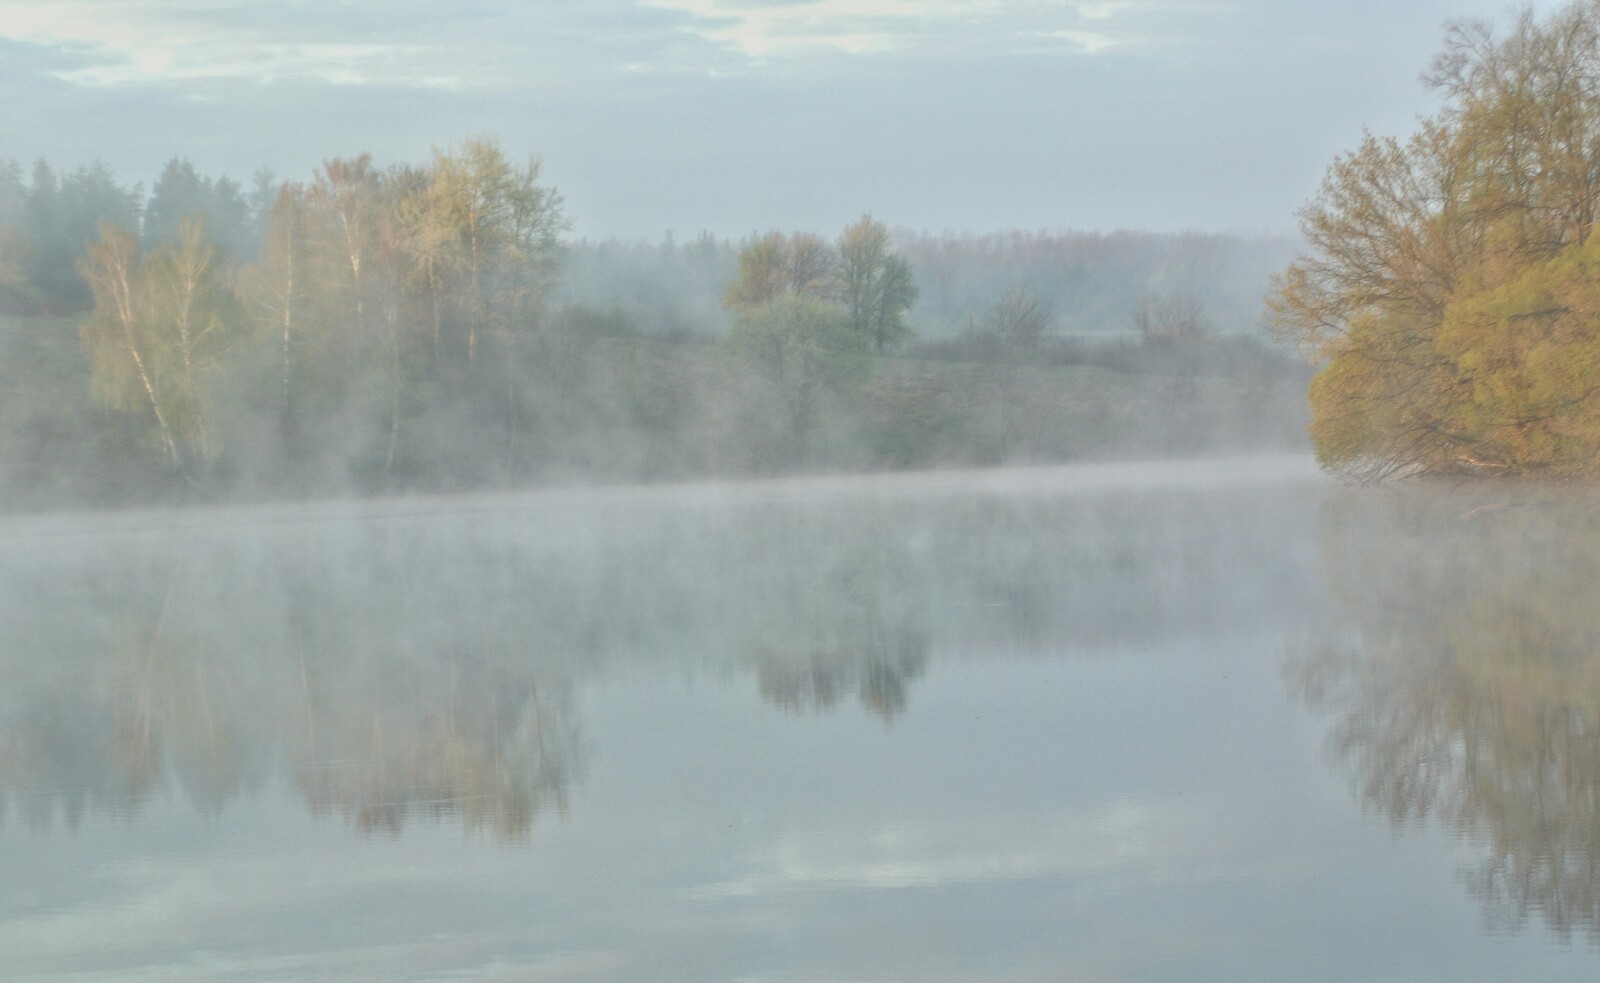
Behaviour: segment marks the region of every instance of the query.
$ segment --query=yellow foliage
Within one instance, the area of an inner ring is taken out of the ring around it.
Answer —
[[[1594,233],[1600,210],[1600,135],[1600,2],[1589,0],[1558,10],[1542,23],[1526,12],[1502,42],[1485,25],[1468,23],[1453,27],[1430,79],[1447,97],[1446,108],[1406,142],[1371,137],[1332,164],[1318,198],[1302,212],[1302,228],[1312,251],[1280,276],[1268,305],[1276,330],[1323,367],[1310,388],[1312,441],[1325,467],[1363,476],[1422,471],[1571,475],[1600,473],[1600,249]]]

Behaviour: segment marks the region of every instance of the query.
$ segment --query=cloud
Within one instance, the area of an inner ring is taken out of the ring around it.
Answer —
[[[425,45],[310,38],[294,17],[284,15],[274,30],[231,23],[223,15],[231,11],[249,13],[236,5],[198,0],[165,3],[77,0],[0,0],[0,39],[77,54],[86,64],[52,73],[55,77],[84,86],[102,86],[220,80],[276,81],[282,79],[307,79],[335,85],[396,85],[435,86],[460,82],[435,56],[439,49]]]
[[[1085,20],[1096,21],[1109,20],[1124,12],[1135,9],[1140,5],[1130,0],[1101,0],[1101,2],[1080,2],[1072,5],[1079,17]]]
[[[1133,43],[1134,39],[1126,37],[1120,37],[1098,32],[1085,30],[1056,30],[1058,31],[1040,32],[1039,37],[1062,40],[1074,45],[1082,54],[1092,54]]]
[[[209,80],[266,83],[293,80],[341,86],[448,88],[504,86],[544,80],[552,65],[622,64],[624,49],[634,58],[652,35],[670,40],[673,34],[627,0],[551,0],[537,5],[501,0],[468,0],[450,5],[413,0],[375,2],[315,3],[295,0],[0,0],[0,41],[69,53],[81,64],[53,76],[86,87],[175,84]],[[618,50],[610,58],[595,58],[595,47]]]
[[[1138,43],[1139,36],[1111,29],[1110,22],[1126,16],[1150,12],[1166,5],[1142,0],[901,0],[792,0],[775,3],[758,0],[639,0],[644,7],[678,13],[689,19],[682,29],[722,49],[753,60],[800,57],[820,53],[855,55],[997,53],[1038,52],[1037,38],[1057,38],[1073,42],[1057,51],[1091,53]]]
[[[101,63],[58,74],[64,80],[87,85],[113,85],[217,79],[239,79],[267,82],[298,78],[338,85],[383,84],[424,87],[459,85],[459,76],[415,70],[419,56],[426,50],[418,46],[370,44],[257,44],[197,47],[143,46]]]
[[[74,64],[36,73],[88,88],[229,82],[264,83],[303,81],[332,86],[429,89],[520,88],[546,81],[570,82],[573,74],[729,74],[754,63],[811,56],[959,56],[975,54],[1091,54],[1134,46],[1143,39],[1127,26],[1152,12],[1179,9],[1176,0],[545,0],[536,5],[510,0],[464,0],[446,5],[422,0],[329,3],[301,0],[0,0],[0,41],[56,52]]]
[[[1183,803],[1113,803],[1104,807],[1043,817],[982,817],[966,823],[945,823],[937,830],[839,828],[822,834],[785,833],[770,849],[748,859],[745,876],[688,889],[683,896],[695,900],[746,897],[811,890],[903,889],[1016,882],[1146,868],[1154,864],[1175,862],[1171,854],[1183,848],[1187,816]]]

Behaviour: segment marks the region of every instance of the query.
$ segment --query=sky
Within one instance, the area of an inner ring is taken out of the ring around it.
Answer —
[[[380,163],[424,162],[434,148],[491,136],[511,155],[540,157],[545,178],[564,194],[575,237],[651,238],[708,231],[729,237],[771,228],[834,231],[866,210],[894,226],[934,231],[1073,229],[1288,233],[1332,157],[1357,143],[1363,130],[1404,135],[1437,103],[1420,79],[1452,18],[1510,19],[1515,9],[1501,0],[802,0],[0,0],[0,157],[71,166],[102,158],[126,180],[148,181],[175,155],[244,181],[264,166],[285,177],[304,177],[324,158],[371,152]]]

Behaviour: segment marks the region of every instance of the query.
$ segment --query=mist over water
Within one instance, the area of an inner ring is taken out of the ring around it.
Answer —
[[[0,983],[567,983],[1238,983],[1590,983],[1600,968],[1600,495],[1577,482],[1600,473],[1600,183],[1600,0],[1422,0],[1402,5],[1176,0],[596,0],[590,3],[0,0],[0,613]]]
[[[1296,457],[379,500],[304,506],[11,517],[0,523],[0,966],[15,979],[1098,979],[1379,978],[1446,970],[1452,979],[1584,979],[1596,959],[1595,745],[1591,543],[1600,509],[1584,497],[1341,488]]]

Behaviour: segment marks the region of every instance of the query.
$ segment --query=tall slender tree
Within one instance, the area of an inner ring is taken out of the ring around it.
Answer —
[[[277,339],[280,415],[285,430],[291,427],[295,410],[294,375],[295,351],[307,326],[312,290],[308,235],[309,218],[305,187],[291,183],[279,186],[272,204],[264,216],[265,229],[259,260],[246,280],[251,312],[258,324]]]
[[[204,216],[194,214],[181,222],[174,239],[157,247],[145,260],[141,270],[148,307],[148,330],[151,346],[160,358],[157,366],[166,379],[164,386],[172,409],[168,417],[178,435],[205,459],[216,451],[208,426],[208,382],[231,341],[233,297],[225,282],[220,250],[208,236]]]
[[[474,140],[452,151],[435,151],[424,206],[418,214],[412,240],[424,265],[436,279],[444,269],[453,269],[465,324],[464,359],[469,371],[476,363],[481,331],[487,328],[504,341],[535,316],[544,301],[559,255],[559,235],[566,227],[560,194],[539,183],[540,162],[531,159],[522,166],[513,165],[492,141]]]
[[[170,417],[171,409],[157,367],[143,287],[137,238],[130,232],[107,224],[102,228],[100,240],[90,245],[79,269],[94,295],[94,307],[81,327],[81,337],[92,358],[94,395],[114,409],[148,412],[155,427],[157,441],[168,464],[176,470],[181,464],[178,442]]]

